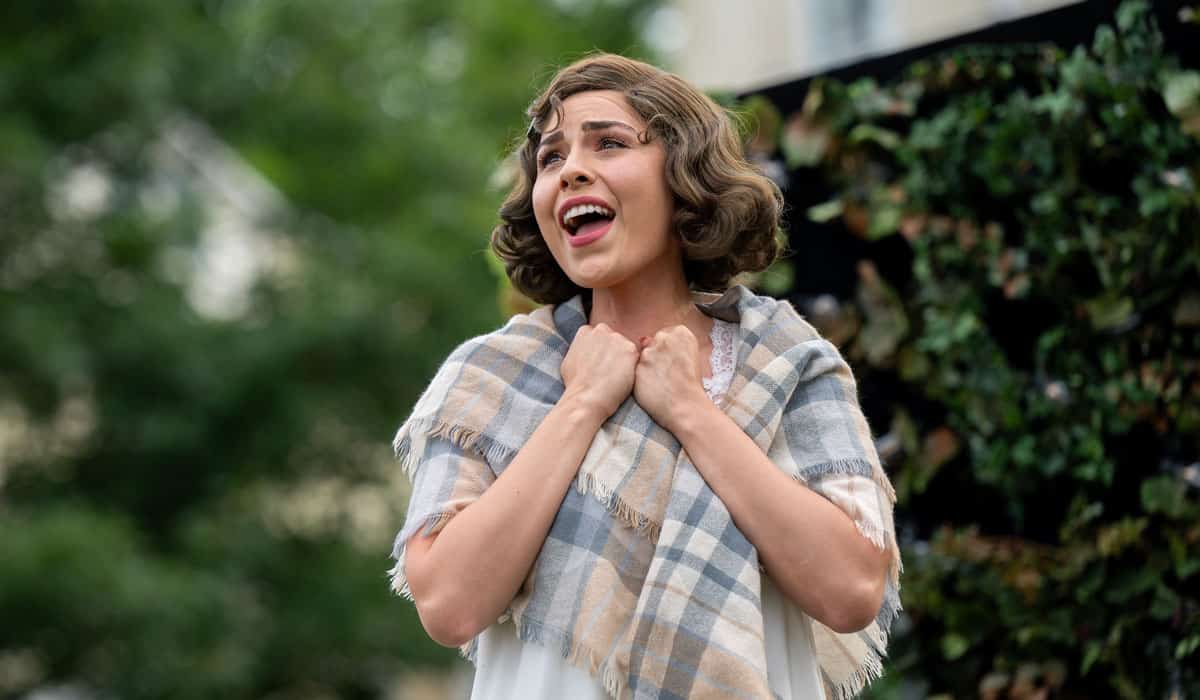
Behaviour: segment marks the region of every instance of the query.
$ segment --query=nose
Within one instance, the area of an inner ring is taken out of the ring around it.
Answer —
[[[567,157],[560,171],[560,187],[563,189],[585,185],[591,182],[593,177],[590,171],[582,158],[577,155],[575,151],[567,155]]]

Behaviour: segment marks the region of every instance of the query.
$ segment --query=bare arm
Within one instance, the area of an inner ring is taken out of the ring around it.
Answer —
[[[697,341],[684,325],[660,331],[643,349],[636,376],[635,395],[642,407],[677,437],[704,480],[727,507],[734,522],[756,548],[765,568],[782,592],[809,615],[837,632],[854,632],[868,626],[881,608],[892,554],[865,537],[845,511],[776,467],[758,445],[706,396],[700,379]],[[843,362],[831,367],[828,361],[807,370],[815,378],[827,371],[850,372]]]
[[[727,506],[736,525],[757,548],[765,569],[782,592],[808,614],[835,631],[845,633],[861,630],[872,622],[881,605],[891,553],[877,547],[859,532],[850,517],[840,508],[779,470],[747,435],[711,402],[697,403],[675,432],[704,480]]]
[[[460,646],[496,620],[518,592],[546,538],[554,518],[588,448],[605,417],[574,395],[564,395],[509,465],[480,498],[448,522],[440,532],[426,537],[418,533],[410,539],[406,553],[406,576],[423,625],[434,640],[446,646]]]
[[[565,393],[510,463],[478,499],[458,513],[436,535],[410,537],[405,553],[405,573],[420,617],[430,637],[445,646],[461,646],[496,621],[517,594],[544,543],[563,500],[599,428],[631,392],[638,353],[635,345],[603,324],[581,327],[561,364]]]

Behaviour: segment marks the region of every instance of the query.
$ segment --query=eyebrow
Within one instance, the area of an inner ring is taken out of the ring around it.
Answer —
[[[637,131],[632,127],[624,122],[605,120],[598,120],[596,121],[586,121],[581,124],[581,129],[586,132],[600,130],[617,127],[630,131],[636,135]],[[556,130],[542,137],[538,145],[538,148],[561,141],[564,137],[561,130]]]

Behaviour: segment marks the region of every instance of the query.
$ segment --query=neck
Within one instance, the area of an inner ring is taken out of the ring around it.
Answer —
[[[651,337],[660,330],[676,325],[686,325],[696,337],[702,349],[708,344],[713,321],[695,306],[685,280],[681,274],[676,277],[664,275],[655,279],[645,274],[614,287],[593,289],[589,322],[592,326],[603,322],[636,344],[642,336]]]

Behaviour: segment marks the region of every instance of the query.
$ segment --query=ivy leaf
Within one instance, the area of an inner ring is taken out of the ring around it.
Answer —
[[[868,225],[867,236],[870,239],[882,238],[895,232],[899,227],[904,214],[899,206],[883,206],[872,208]]]
[[[803,113],[798,113],[788,120],[785,128],[781,145],[788,166],[792,168],[814,166],[821,162],[830,145],[831,133],[828,127],[820,121]]]
[[[943,637],[941,643],[942,653],[947,660],[953,661],[963,656],[970,649],[970,644],[968,640],[961,635],[952,632]]]
[[[1155,590],[1155,595],[1150,608],[1150,615],[1154,618],[1160,620],[1167,620],[1171,618],[1179,608],[1180,602],[1180,596],[1163,584],[1159,583]]]
[[[870,124],[859,124],[849,131],[848,138],[851,143],[858,144],[868,142],[873,142],[890,151],[895,151],[902,141],[896,132]]]
[[[778,260],[762,273],[759,283],[764,291],[771,295],[782,296],[793,287],[794,273],[794,266],[789,260]]]
[[[1085,302],[1085,308],[1094,329],[1099,330],[1114,330],[1123,328],[1134,315],[1134,303],[1130,297],[1116,297],[1107,295],[1102,297]]]
[[[1164,77],[1162,91],[1164,100],[1170,112],[1181,120],[1184,131],[1195,137],[1200,137],[1200,73],[1193,71],[1168,72]]]
[[[1081,675],[1086,675],[1091,667],[1099,658],[1103,650],[1102,644],[1097,641],[1091,641],[1086,644],[1080,671]]]
[[[1102,528],[1097,535],[1097,549],[1105,557],[1115,556],[1128,546],[1138,540],[1149,523],[1147,518],[1125,518],[1116,523]]]
[[[1141,499],[1143,507],[1150,513],[1161,513],[1173,518],[1178,518],[1183,515],[1186,507],[1184,486],[1182,482],[1169,476],[1160,476],[1144,481],[1141,485]]]
[[[810,220],[819,223],[826,223],[839,217],[843,214],[844,208],[844,203],[840,198],[832,200],[810,207],[807,211],[807,215]]]

